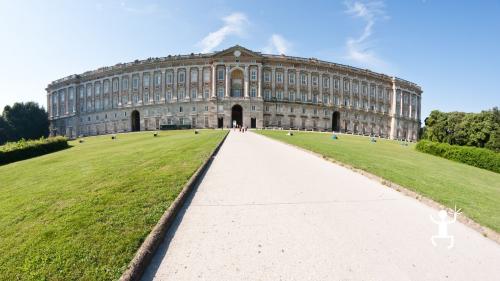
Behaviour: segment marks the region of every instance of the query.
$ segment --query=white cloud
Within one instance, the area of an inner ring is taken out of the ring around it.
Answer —
[[[245,14],[239,12],[235,12],[223,18],[224,25],[219,29],[213,32],[211,32],[201,40],[198,44],[201,48],[201,53],[206,53],[211,51],[222,43],[228,36],[235,35],[242,36],[244,32],[245,28],[248,23],[247,18]]]
[[[362,19],[366,23],[361,35],[355,38],[348,38],[346,42],[347,59],[354,61],[365,66],[383,68],[387,68],[387,63],[379,57],[371,48],[369,40],[372,36],[375,23],[379,20],[387,18],[384,10],[385,6],[383,2],[379,1],[364,2],[356,1],[350,1],[345,3],[347,9],[345,12],[353,17]]]
[[[292,44],[281,35],[277,34],[272,34],[268,41],[268,45],[262,50],[266,53],[289,54],[287,53],[289,52]]]

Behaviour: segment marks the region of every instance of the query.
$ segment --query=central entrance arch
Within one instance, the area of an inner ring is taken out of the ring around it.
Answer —
[[[337,111],[336,110],[333,114],[332,119],[332,130],[336,132],[339,132],[340,130],[340,113]]]
[[[241,106],[237,104],[232,107],[231,120],[231,126],[233,126],[234,121],[235,121],[237,125],[241,126],[243,123],[243,110]]]
[[[137,110],[133,110],[131,116],[131,130],[134,131],[140,131],[140,115],[138,111]]]

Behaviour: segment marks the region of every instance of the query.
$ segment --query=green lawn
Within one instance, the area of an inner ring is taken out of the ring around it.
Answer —
[[[190,130],[162,132],[155,139],[152,132],[120,134],[112,141],[110,136],[89,137],[82,143],[70,141],[71,148],[36,158],[0,166],[0,280],[109,280],[118,279],[142,242],[191,176],[223,138],[226,132],[218,130],[202,130],[196,135]]]
[[[331,134],[300,132],[294,132],[294,136],[286,136],[287,131],[259,131],[257,133],[304,148],[371,173],[398,184],[452,208],[456,205],[471,219],[498,232],[500,231],[500,174],[459,163],[416,151],[413,144],[402,146],[396,141],[384,140],[379,140],[375,143],[370,143],[370,138],[347,135],[340,135],[338,140],[331,140]]]

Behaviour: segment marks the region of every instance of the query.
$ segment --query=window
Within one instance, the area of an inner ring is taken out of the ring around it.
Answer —
[[[101,90],[100,86],[100,83],[96,83],[95,86],[95,95],[100,95],[100,88]]]
[[[256,81],[257,79],[257,70],[254,68],[252,68],[250,74],[251,74],[250,77],[251,81]]]
[[[203,74],[203,81],[206,82],[210,82],[210,69],[204,69]]]
[[[312,76],[312,85],[314,86],[318,86],[318,77],[316,76]]]
[[[267,90],[264,90],[264,99],[268,99],[267,100],[271,99],[271,91],[269,89],[265,89]]]
[[[155,102],[159,102],[160,100],[160,93],[159,92],[155,92],[155,98],[154,96]]]
[[[265,111],[268,112],[269,112],[269,106],[266,105],[265,107]]]
[[[290,76],[288,77],[289,81],[288,80],[289,84],[295,84],[295,73],[291,73],[287,76]]]
[[[339,79],[334,79],[334,87],[335,89],[339,89]]]
[[[144,103],[149,103],[150,95],[149,97],[149,92],[145,92],[143,97],[144,101]]]
[[[139,85],[139,78],[138,76],[134,76],[133,79],[133,84],[132,82],[133,90],[137,90]]]
[[[307,78],[306,74],[301,74],[301,84],[303,85],[307,85]]]
[[[104,92],[106,95],[109,91],[109,80],[105,80],[103,86],[104,84]]]
[[[196,111],[196,107],[194,105],[192,108],[192,112],[195,112]]]
[[[271,73],[269,71],[265,71],[267,72],[264,72],[264,82],[270,82],[271,80]]]
[[[192,88],[191,91],[191,98],[193,99],[197,98],[197,90],[196,88]]]
[[[302,102],[306,102],[307,100],[307,93],[303,92],[301,94],[301,98]]]
[[[302,110],[302,114],[306,114],[306,110],[303,106]]]
[[[358,84],[359,83],[355,82],[353,84],[353,93],[357,94],[358,92]]]
[[[166,77],[166,84],[172,84],[173,82],[173,76],[172,72],[168,71],[170,72],[167,72]]]
[[[138,96],[139,95],[135,94],[133,96],[133,103],[136,104],[138,103]]]
[[[326,109],[324,109],[324,116],[328,116],[329,114],[328,115],[328,110]]]
[[[323,102],[324,104],[328,104],[329,100],[329,96],[327,95],[323,95]]]
[[[283,74],[281,72],[277,72],[276,75],[276,79],[277,83],[283,83]]]
[[[219,87],[217,90],[217,95],[219,98],[223,98],[224,96],[224,89],[223,87]]]
[[[185,81],[185,75],[184,71],[180,71],[182,72],[179,72],[178,77],[178,83],[184,83]]]
[[[224,69],[220,68],[217,70],[217,78],[220,82],[220,80],[224,80]]]
[[[179,118],[179,123],[180,125],[184,125],[184,118],[180,117],[182,118]]]
[[[170,101],[172,97],[172,91],[168,90],[170,91],[167,91],[166,96],[167,101]]]
[[[146,73],[146,74],[143,75],[143,84],[144,88],[149,88],[150,86],[150,75]]]
[[[329,88],[329,79],[328,77],[324,77],[323,80],[323,88]]]
[[[204,107],[204,111],[206,111],[206,113],[209,109],[209,106],[205,105]]]
[[[185,99],[185,92],[183,88],[182,88],[178,90],[178,100],[182,100]]]
[[[276,94],[276,96],[278,100],[282,100],[283,98],[283,92],[282,90],[278,90]]]
[[[179,108],[179,112],[183,112],[183,107],[181,105]]]
[[[209,97],[209,89],[207,88],[205,88],[203,92],[203,97],[206,99],[210,98]]]
[[[313,103],[317,103],[318,101],[318,95],[316,94],[314,94],[312,100]]]
[[[256,96],[256,88],[254,87],[253,86],[250,90],[250,96],[253,98],[257,97]]]
[[[290,113],[294,113],[294,108],[292,107],[290,107]]]
[[[113,81],[112,90],[113,92],[117,92],[118,90],[119,83],[118,79],[114,79]]]
[[[196,69],[192,69],[191,72],[191,80],[189,81],[194,82],[196,82],[194,83],[198,82],[198,70]]]
[[[161,85],[161,73],[156,73],[155,76],[155,86],[158,87]]]
[[[349,81],[348,80],[344,80],[344,84],[343,82],[344,87],[344,91],[349,91]]]
[[[294,91],[290,91],[289,94],[289,99],[290,101],[294,101],[295,99],[295,92]]]
[[[122,90],[126,91],[127,89],[128,91],[128,77],[124,77],[122,80]]]
[[[256,106],[254,105],[251,106],[251,111],[256,111]]]

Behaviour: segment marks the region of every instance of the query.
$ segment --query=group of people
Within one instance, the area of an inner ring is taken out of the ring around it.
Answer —
[[[247,131],[248,127],[246,126],[238,125],[238,124],[232,127],[234,128],[232,129],[236,130],[234,131],[239,130],[239,132],[243,132],[243,133]]]

